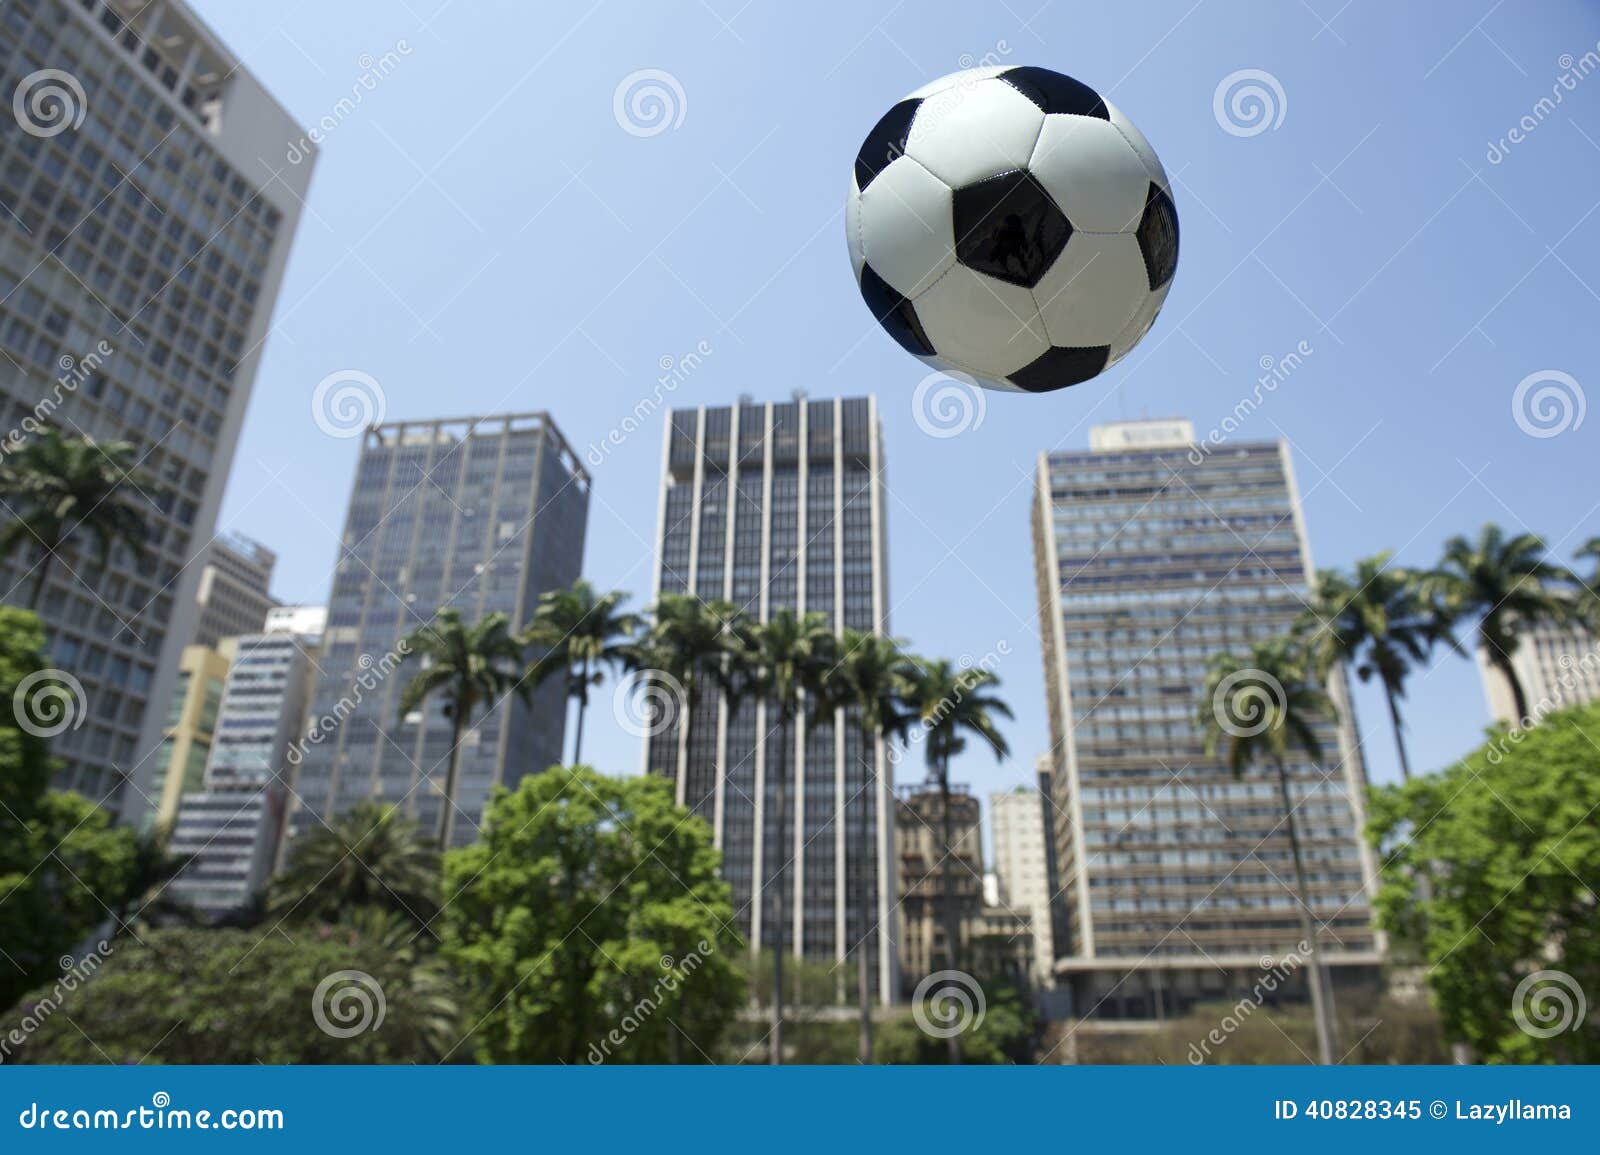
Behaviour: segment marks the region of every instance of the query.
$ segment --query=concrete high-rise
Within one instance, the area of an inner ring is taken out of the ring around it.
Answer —
[[[990,793],[989,802],[997,890],[996,903],[1029,912],[1034,939],[1035,981],[1042,986],[1054,986],[1054,955],[1051,921],[1051,909],[1054,893],[1047,846],[1054,832],[1047,820],[1041,792],[1035,787],[1017,787],[1010,791]]]
[[[183,647],[194,637],[201,566],[193,563],[210,540],[313,164],[267,166],[304,132],[182,0],[11,0],[0,9],[0,89],[8,99],[0,123],[0,432],[10,453],[41,426],[134,444],[147,483],[131,494],[154,531],[142,563],[120,546],[102,574],[89,542],[69,543],[53,561],[39,605],[49,639],[50,663],[71,673],[84,687],[88,718],[52,741],[65,783],[130,816],[143,815]],[[0,592],[28,587],[43,556],[37,548],[0,559]]]
[[[1169,1009],[1247,985],[1264,957],[1284,957],[1301,939],[1287,829],[1272,772],[1266,768],[1237,779],[1205,750],[1202,695],[1209,658],[1283,633],[1300,612],[1314,573],[1286,443],[1195,444],[1189,421],[1154,421],[1097,427],[1089,451],[1043,454],[1038,462],[1033,527],[1052,750],[1052,810],[1065,918],[1055,968],[1085,1016],[1151,1017],[1159,990]],[[1324,753],[1318,765],[1296,751],[1288,758],[1295,818],[1309,873],[1309,906],[1321,930],[1320,953],[1336,976],[1368,978],[1380,955],[1369,907],[1376,874],[1363,837],[1365,776],[1342,673],[1327,686],[1340,715],[1315,726]]]
[[[440,609],[456,609],[468,626],[495,612],[506,614],[514,630],[525,626],[543,592],[570,585],[581,575],[590,478],[547,413],[528,413],[386,424],[366,431],[338,558],[307,744],[295,785],[297,804],[290,820],[291,837],[369,797],[398,805],[430,831],[437,825],[451,742],[451,724],[437,695],[404,720],[396,716],[401,687],[419,669],[416,660],[397,664],[399,640],[429,625]],[[453,837],[461,845],[475,840],[489,792],[560,762],[567,709],[563,680],[553,678],[531,694],[531,706],[514,696],[477,710],[462,740]]]
[[[670,411],[666,422],[656,591],[731,601],[762,622],[781,609],[822,612],[839,628],[888,633],[883,450],[875,398],[809,400],[799,394],[789,402],[742,402],[735,406]],[[882,743],[874,743],[865,761],[852,711],[817,726],[795,724],[789,756],[781,757],[773,713],[765,702],[730,706],[719,694],[703,694],[693,724],[693,743],[681,761],[676,728],[646,741],[646,770],[675,782],[679,799],[710,822],[746,940],[772,950],[777,946],[775,877],[781,865],[787,886],[785,948],[800,956],[830,964],[844,959],[863,941],[881,1002],[895,999],[896,957],[893,941],[892,774]],[[775,801],[785,790],[785,826],[778,830]]]
[[[1522,634],[1510,660],[1526,699],[1528,711],[1535,721],[1548,712],[1566,709],[1600,698],[1600,637],[1579,622],[1563,625],[1540,623]],[[1474,650],[1491,715],[1497,721],[1515,727],[1526,721],[1518,718],[1514,696],[1507,678],[1488,661],[1481,642]]]
[[[268,611],[278,604],[268,590],[277,556],[263,545],[239,534],[220,534],[207,545],[197,595],[200,611],[194,641],[198,645],[213,647],[223,638],[247,636],[262,632]]]

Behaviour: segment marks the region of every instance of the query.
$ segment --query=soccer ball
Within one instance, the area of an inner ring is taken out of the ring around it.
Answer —
[[[993,389],[1048,392],[1090,379],[1125,356],[1152,325],[1170,288],[1178,255],[1178,222],[1166,174],[1154,151],[1131,121],[1089,87],[1065,75],[1037,67],[985,67],[954,73],[923,87],[892,107],[869,132],[856,158],[846,213],[849,252],[863,297],[882,327],[907,350],[931,366],[968,373]]]

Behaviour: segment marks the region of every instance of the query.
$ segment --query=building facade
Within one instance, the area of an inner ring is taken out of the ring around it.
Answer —
[[[315,631],[265,633],[239,638],[226,683],[202,789],[183,795],[168,847],[170,854],[191,859],[169,886],[172,896],[213,917],[244,906],[267,884],[276,864],[297,749],[303,738],[321,631],[313,619],[301,619]]]
[[[1510,661],[1522,688],[1529,711],[1535,720],[1552,711],[1571,708],[1600,698],[1600,638],[1581,624],[1560,625],[1542,623],[1523,633]],[[1475,652],[1491,716],[1498,722],[1514,727],[1520,724],[1511,687],[1504,675],[1487,661],[1481,642]]]
[[[1157,990],[1170,1009],[1246,985],[1261,961],[1292,952],[1301,938],[1286,826],[1270,772],[1235,777],[1205,750],[1201,693],[1210,656],[1282,634],[1300,612],[1314,573],[1286,444],[1260,443],[1197,447],[1188,421],[1129,422],[1094,430],[1089,452],[1053,453],[1040,457],[1032,518],[1052,742],[1050,803],[1065,913],[1056,951],[1058,979],[1071,984],[1079,1016],[1152,1018]],[[1327,686],[1340,715],[1316,726],[1324,753],[1319,765],[1296,753],[1289,758],[1295,812],[1324,959],[1348,980],[1370,977],[1381,949],[1368,905],[1376,883],[1372,859],[1363,837],[1365,777],[1342,673]]]
[[[396,716],[401,687],[418,669],[396,650],[400,639],[429,625],[440,608],[456,608],[468,626],[493,613],[504,613],[515,630],[524,627],[543,592],[571,585],[581,574],[590,479],[547,413],[529,413],[387,424],[367,431],[357,471],[334,580],[307,749],[298,775],[290,837],[371,797],[397,806],[431,830],[437,824],[451,744],[451,725],[437,696],[404,720]],[[459,845],[475,840],[491,788],[546,769],[561,760],[566,712],[565,685],[553,678],[531,694],[531,706],[515,696],[478,710],[462,740],[453,837]]]
[[[993,903],[1028,912],[1034,939],[1035,983],[1040,986],[1054,986],[1054,952],[1050,913],[1055,891],[1047,847],[1052,835],[1039,789],[1019,786],[1011,791],[991,793],[989,803],[997,893]]]
[[[210,754],[224,687],[235,651],[235,639],[224,639],[216,647],[193,645],[185,647],[181,654],[177,682],[172,695],[162,743],[153,760],[154,764],[142,827],[146,830],[171,830],[183,794],[201,789]]]
[[[194,644],[213,647],[223,638],[247,636],[263,632],[268,611],[277,603],[268,590],[277,556],[264,546],[242,535],[223,533],[208,543],[196,597],[199,608]]]
[[[810,400],[798,395],[789,402],[743,402],[736,406],[669,411],[666,423],[656,592],[729,600],[761,622],[778,610],[822,612],[839,628],[888,633],[882,443],[875,398]],[[782,751],[767,702],[749,702],[732,709],[722,695],[704,694],[692,725],[693,743],[681,753],[676,728],[646,740],[645,770],[675,782],[679,800],[710,822],[746,941],[774,950],[778,870],[786,872],[786,949],[809,959],[834,963],[865,948],[881,1002],[894,1001],[896,959],[892,941],[891,772],[882,743],[872,742],[866,758],[852,712],[840,712],[830,723],[793,725],[792,750]],[[784,830],[777,829],[776,806],[778,789],[786,793]]]
[[[134,818],[143,818],[182,649],[194,636],[201,551],[210,538],[314,160],[272,171],[261,158],[278,158],[304,132],[182,0],[10,0],[0,7],[0,88],[10,99],[0,122],[0,430],[11,453],[40,425],[135,445],[145,482],[134,496],[154,531],[140,562],[119,545],[103,573],[89,543],[71,543],[53,560],[39,598],[52,664],[71,673],[84,688],[89,718],[51,743],[66,785]],[[31,589],[43,554],[33,549],[0,560],[0,590]]]

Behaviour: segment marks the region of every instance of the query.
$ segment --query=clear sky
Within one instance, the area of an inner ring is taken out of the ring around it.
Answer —
[[[875,392],[886,427],[892,628],[924,652],[957,657],[1009,650],[997,668],[1016,713],[1008,765],[972,751],[955,772],[983,792],[1031,779],[1032,757],[1048,744],[1029,535],[1030,470],[1041,449],[1086,447],[1091,423],[1178,414],[1209,430],[1252,391],[1263,359],[1312,350],[1234,436],[1290,440],[1317,564],[1336,565],[1391,547],[1405,564],[1430,565],[1444,538],[1490,521],[1541,532],[1563,557],[1600,529],[1600,413],[1541,438],[1524,433],[1512,409],[1518,382],[1544,369],[1570,373],[1569,401],[1600,404],[1600,68],[1600,10],[1575,0],[1505,7],[1493,0],[1404,5],[1370,0],[1251,3],[826,3],[542,4],[439,1],[250,4],[195,0],[203,15],[302,124],[331,118],[220,519],[280,552],[276,593],[289,600],[325,601],[359,444],[321,433],[310,412],[315,385],[335,370],[360,369],[380,382],[390,420],[546,408],[580,451],[613,430],[654,387],[660,361],[706,345],[713,351],[671,398],[680,405]],[[882,112],[913,87],[986,58],[1065,71],[1103,92],[1145,131],[1173,179],[1182,226],[1181,264],[1163,315],[1138,350],[1099,379],[1047,397],[988,394],[981,424],[943,440],[918,428],[911,395],[926,371],[876,328],[853,285],[843,237],[842,203],[858,142]],[[596,466],[585,571],[600,586],[650,594],[661,447],[659,416]],[[1489,716],[1475,668],[1449,658],[1415,681],[1408,709],[1416,765],[1436,768],[1474,745]],[[619,82],[644,68],[669,72],[679,87],[672,127],[646,137],[623,131],[612,107]],[[1219,82],[1244,69],[1276,80],[1274,126],[1250,136],[1225,131],[1213,110]],[[639,743],[614,724],[605,692],[592,710],[585,750],[603,770],[635,772]],[[1361,691],[1356,702],[1374,780],[1398,774],[1380,699]],[[358,79],[387,52],[394,66],[367,91]]]

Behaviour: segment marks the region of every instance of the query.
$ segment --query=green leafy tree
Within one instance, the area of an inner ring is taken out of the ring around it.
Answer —
[[[515,792],[498,790],[489,807],[482,840],[447,854],[443,950],[476,997],[472,1043],[481,1059],[494,1062],[563,1063],[698,1061],[709,1054],[746,998],[734,959],[743,947],[732,929],[733,909],[707,823],[673,802],[671,785],[656,777],[615,779],[582,767],[555,767],[523,780]]]
[[[695,715],[708,684],[727,687],[734,672],[732,664],[739,656],[745,619],[738,607],[726,600],[703,601],[690,595],[668,594],[660,596],[653,610],[651,623],[642,640],[630,651],[629,664],[647,679],[664,675],[663,681],[681,688],[683,696],[677,721],[678,730],[677,781],[683,782]]]
[[[442,851],[451,845],[456,809],[455,801],[462,737],[480,706],[487,711],[512,692],[526,697],[527,683],[516,672],[522,665],[522,645],[511,633],[506,614],[492,613],[470,626],[464,624],[457,609],[441,609],[431,622],[406,636],[397,646],[403,661],[420,658],[420,669],[402,688],[398,712],[401,719],[421,708],[429,697],[440,696],[452,731],[437,831],[437,843]]]
[[[1001,682],[996,674],[978,665],[962,669],[945,659],[915,661],[911,669],[908,700],[920,724],[927,766],[941,793],[941,908],[951,970],[961,971],[961,928],[955,893],[950,772],[951,759],[966,749],[968,734],[978,737],[990,747],[999,762],[1009,756],[1009,748],[994,719],[1012,717],[1011,709],[993,691]],[[961,1063],[962,1037],[952,1033],[947,1044],[951,1063]]]
[[[1544,541],[1532,532],[1508,536],[1498,525],[1486,524],[1475,541],[1457,535],[1446,543],[1440,564],[1425,578],[1428,590],[1437,597],[1450,623],[1473,621],[1486,659],[1506,680],[1512,693],[1518,720],[1530,717],[1526,694],[1512,662],[1522,634],[1541,623],[1567,621],[1572,613],[1571,601],[1562,588],[1572,576],[1549,559]]]
[[[149,534],[147,509],[150,501],[143,495],[154,483],[136,472],[137,450],[126,442],[99,443],[89,436],[63,436],[57,429],[46,429],[12,453],[0,469],[0,502],[10,521],[0,532],[0,551],[9,554],[32,545],[44,551],[35,569],[28,607],[38,608],[49,572],[65,547],[81,532],[95,539],[100,567],[108,566],[113,546],[121,541],[137,559]]]
[[[865,815],[873,801],[876,784],[876,742],[904,733],[911,719],[905,705],[914,666],[898,639],[846,628],[839,637],[837,659],[824,671],[816,714],[826,717],[838,709],[857,710],[859,753],[863,784],[855,804],[864,829],[868,826]],[[856,864],[854,872],[858,886],[857,904],[862,920],[862,934],[853,948],[857,964],[859,1028],[859,1052],[862,1063],[872,1061],[871,985],[866,944],[869,927],[865,864]]]
[[[409,924],[382,912],[366,911],[345,924],[298,928],[292,939],[259,931],[168,928],[117,941],[96,972],[69,993],[44,987],[25,998],[23,1026],[36,1025],[15,1057],[33,1063],[277,1064],[438,1062],[450,1056],[463,1034],[457,986],[437,958],[419,948]]]
[[[775,896],[772,1017],[771,1062],[779,1066],[783,1061],[783,971],[786,949],[786,882],[789,849],[785,842],[787,797],[792,785],[793,725],[801,717],[807,701],[821,696],[825,678],[837,652],[837,640],[827,616],[813,611],[799,615],[786,609],[771,614],[767,622],[749,627],[743,634],[744,650],[737,664],[742,676],[744,695],[768,702],[776,715],[777,744],[767,746],[772,756],[768,775],[776,779],[774,815],[780,843],[775,856],[777,865],[768,882]]]
[[[578,703],[573,765],[580,762],[585,715],[590,687],[602,683],[606,669],[615,670],[625,665],[634,650],[640,618],[621,609],[628,596],[619,590],[598,596],[590,583],[580,579],[569,588],[544,592],[523,639],[539,654],[528,669],[528,679],[537,687],[558,673],[566,677],[568,696]]]
[[[1434,646],[1441,643],[1460,650],[1437,607],[1423,593],[1420,577],[1412,571],[1390,565],[1389,552],[1358,560],[1352,576],[1328,569],[1319,573],[1313,598],[1299,627],[1320,676],[1326,681],[1337,664],[1351,666],[1364,683],[1376,677],[1386,696],[1403,778],[1410,779],[1411,769],[1399,705],[1404,696],[1406,679],[1414,668],[1425,664]]]
[[[425,837],[417,823],[403,816],[398,808],[369,800],[360,802],[325,825],[317,824],[292,842],[285,871],[271,882],[268,909],[273,918],[335,922],[352,910],[371,908],[389,911],[421,927],[430,923],[438,909],[441,863],[436,845]]]
[[[1198,723],[1206,735],[1207,755],[1222,756],[1236,778],[1263,761],[1274,769],[1295,872],[1295,901],[1305,943],[1310,947],[1307,970],[1316,1023],[1319,1062],[1326,1065],[1335,1062],[1332,1011],[1309,900],[1310,896],[1285,759],[1296,749],[1316,765],[1323,753],[1314,726],[1336,716],[1332,701],[1312,679],[1304,650],[1291,638],[1276,638],[1255,644],[1244,657],[1229,653],[1215,654],[1209,666]]]
[[[1449,1038],[1468,1044],[1487,1061],[1600,1063],[1600,1037],[1593,1020],[1600,987],[1600,922],[1593,883],[1600,875],[1600,758],[1592,739],[1600,733],[1600,702],[1546,715],[1538,727],[1524,731],[1496,728],[1488,742],[1442,773],[1374,791],[1367,834],[1382,856],[1378,917],[1399,944],[1427,961],[1426,980]]]
[[[34,614],[0,606],[0,800],[0,940],[6,956],[0,963],[0,1008],[9,1008],[29,989],[60,974],[60,961],[127,899],[135,886],[135,835],[129,828],[112,828],[110,813],[78,794],[50,790],[53,763],[38,722],[61,719],[56,709],[66,707],[68,688],[43,676],[43,633]],[[15,712],[22,688],[23,719]]]

